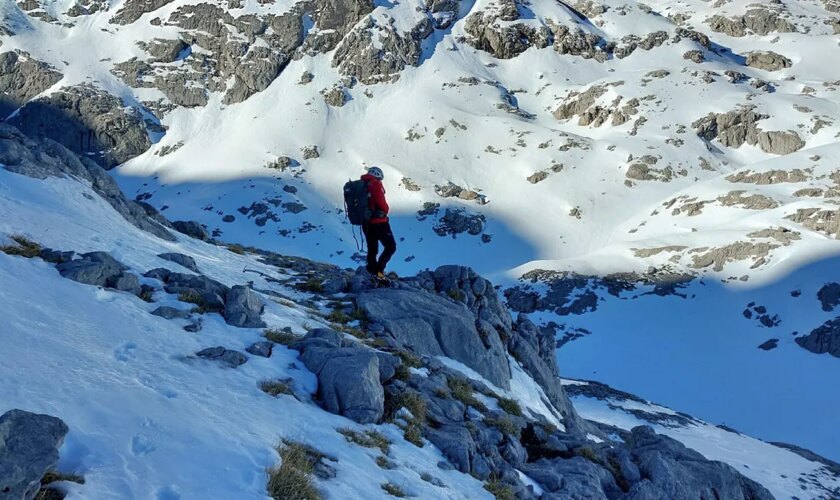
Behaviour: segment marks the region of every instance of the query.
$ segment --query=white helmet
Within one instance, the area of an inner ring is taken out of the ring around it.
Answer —
[[[370,167],[368,170],[368,174],[379,180],[383,180],[384,178],[384,174],[382,170],[378,167],[374,166],[375,167]]]

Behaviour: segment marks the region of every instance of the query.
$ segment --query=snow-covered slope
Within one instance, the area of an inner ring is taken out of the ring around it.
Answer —
[[[129,196],[153,205],[172,220],[199,220],[218,239],[352,267],[359,259],[357,237],[342,215],[341,186],[371,164],[383,167],[399,249],[392,268],[403,276],[446,263],[466,264],[505,286],[523,287],[508,298],[513,309],[533,313],[542,326],[558,325],[560,369],[570,376],[598,379],[714,423],[726,423],[764,440],[792,442],[840,460],[839,409],[825,380],[837,379],[840,327],[808,335],[837,314],[822,299],[838,282],[840,166],[840,69],[833,63],[840,48],[840,7],[836,0],[679,2],[461,0],[457,1],[61,0],[0,2],[0,114],[30,135],[50,137],[109,168]],[[117,231],[97,236],[130,266],[152,264],[134,250],[139,245]],[[99,250],[97,242],[35,234],[44,245]],[[13,209],[31,222],[8,230],[32,233],[29,199],[14,196]],[[222,250],[215,278],[234,284],[228,253]],[[26,195],[46,203],[52,195],[33,187]],[[673,290],[671,279],[688,285]]]

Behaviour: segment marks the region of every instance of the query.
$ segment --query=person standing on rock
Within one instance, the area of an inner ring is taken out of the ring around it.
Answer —
[[[361,180],[366,182],[369,195],[369,206],[371,213],[371,219],[361,226],[367,242],[367,271],[381,282],[387,282],[388,279],[385,274],[385,269],[389,261],[396,251],[396,242],[392,232],[388,217],[389,207],[385,195],[385,190],[383,184],[384,174],[381,168],[375,166],[368,169],[367,173],[361,176]],[[383,246],[382,254],[378,255],[380,242]]]

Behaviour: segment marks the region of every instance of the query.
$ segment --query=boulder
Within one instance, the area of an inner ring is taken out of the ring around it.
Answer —
[[[779,71],[777,70],[788,68],[792,66],[792,61],[783,55],[770,51],[755,51],[748,54],[746,64],[748,66],[769,71]]]
[[[348,356],[335,356],[327,359],[318,374],[319,386],[318,394],[326,409],[330,412],[343,415],[359,423],[379,423],[384,413],[384,392],[380,382],[379,357],[371,352],[360,351]]]
[[[302,339],[292,344],[292,348],[300,351],[300,358],[306,367],[318,377],[318,395],[327,411],[345,416],[360,423],[374,423],[380,421],[384,413],[384,390],[381,383],[392,378],[396,367],[390,356],[359,345],[353,341],[344,339],[340,333],[325,329],[316,329],[311,331]]]
[[[267,325],[260,317],[264,310],[265,306],[261,299],[249,287],[239,285],[232,288],[226,297],[224,312],[224,318],[229,325],[242,328],[265,328]]]
[[[54,250],[49,248],[45,248],[40,251],[40,256],[44,261],[56,264],[64,263],[69,262],[74,258],[75,252],[71,251],[62,251]]]
[[[207,348],[195,353],[198,357],[218,362],[230,368],[235,368],[247,362],[247,357],[243,354],[237,351],[225,349],[225,348],[221,346]]]
[[[499,387],[509,388],[511,375],[504,347],[495,332],[479,332],[476,326],[476,318],[464,305],[424,291],[379,289],[362,292],[357,298],[357,304],[367,315],[370,320],[384,326],[388,335],[401,347],[420,355],[437,356],[446,356],[465,364]]]
[[[59,449],[69,429],[63,421],[55,417],[27,412],[15,409],[7,412],[0,417],[0,495],[3,499],[28,500],[34,499],[40,488],[40,482],[46,473],[55,467],[59,458]]]
[[[223,298],[226,297],[230,289],[224,285],[203,275],[197,275],[177,273],[169,273],[165,281],[166,284],[164,288],[167,293],[178,294],[186,292],[196,293],[200,296],[210,293],[215,294]]]
[[[165,283],[173,272],[168,269],[164,268],[155,268],[145,273],[143,276],[147,278],[156,279]]]
[[[246,349],[246,352],[253,355],[268,358],[272,355],[273,343],[269,341],[261,341],[253,344]]]
[[[139,279],[135,274],[123,272],[115,278],[110,286],[114,289],[127,292],[139,296],[142,292],[142,288]]]
[[[187,319],[190,315],[190,311],[177,309],[173,307],[167,306],[160,306],[150,313],[157,316],[170,320],[178,318],[179,319]]]
[[[199,240],[206,241],[210,241],[210,235],[204,225],[194,221],[173,221],[172,224],[175,229],[183,234]]]
[[[463,473],[469,473],[472,469],[472,460],[476,455],[476,445],[468,429],[462,425],[445,425],[438,427],[429,429],[426,436],[429,441],[442,451],[444,456],[454,465],[456,469]]]
[[[183,254],[177,253],[163,253],[158,255],[159,258],[178,264],[187,269],[194,272],[199,273],[195,260],[191,257]]]
[[[94,252],[92,253],[84,254],[81,259],[71,261],[58,264],[56,268],[63,277],[82,283],[102,287],[114,287],[119,277],[123,276],[123,271],[128,268],[106,253],[102,252]]]

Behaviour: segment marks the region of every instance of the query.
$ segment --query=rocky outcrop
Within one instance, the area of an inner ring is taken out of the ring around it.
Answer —
[[[92,159],[105,168],[111,168],[145,152],[152,145],[139,109],[125,106],[119,98],[88,85],[82,85],[63,89],[41,98],[28,102],[9,122],[31,137],[46,137],[54,140],[74,152]]]
[[[745,15],[729,18],[719,15],[715,15],[705,21],[713,31],[726,34],[735,37],[742,37],[751,33],[756,35],[763,36],[774,32],[783,33],[796,31],[795,26],[781,16],[777,11],[766,8],[749,9]]]
[[[621,440],[594,441],[586,437],[588,432],[602,433],[593,425],[582,421],[571,406],[557,375],[553,332],[540,330],[523,315],[514,322],[491,284],[466,267],[446,266],[399,281],[395,289],[368,290],[354,277],[351,294],[367,318],[358,340],[325,328],[313,330],[290,346],[299,351],[301,361],[318,379],[317,397],[326,410],[363,423],[390,422],[405,432],[405,438],[419,446],[426,440],[436,446],[446,459],[439,467],[453,468],[484,481],[492,478],[518,498],[533,498],[518,471],[525,473],[545,491],[543,498],[675,498],[688,500],[694,490],[710,495],[717,490],[734,499],[771,499],[768,492],[727,465],[707,460],[673,440],[644,427],[622,432]],[[543,403],[550,413],[539,413],[502,393],[511,372],[486,364],[498,349],[510,364],[512,358],[544,391]],[[495,386],[469,379],[436,357],[447,356],[477,371]],[[484,402],[495,400],[494,409]]]
[[[817,292],[817,297],[821,304],[822,310],[828,312],[833,311],[836,306],[840,304],[840,284],[836,283],[827,283]]]
[[[840,210],[831,209],[809,208],[797,209],[795,213],[785,217],[785,219],[801,224],[805,227],[814,231],[822,233],[828,236],[834,236],[835,239],[840,239]]]
[[[819,327],[813,330],[807,335],[795,338],[795,340],[798,345],[811,352],[818,354],[822,354],[827,353],[835,357],[840,358],[840,316],[825,323]]]
[[[454,237],[459,234],[466,233],[475,236],[483,232],[486,220],[485,216],[481,214],[471,214],[462,209],[451,209],[447,208],[444,215],[432,229],[440,236],[445,236],[450,235]]]
[[[476,326],[476,319],[468,309],[457,303],[427,292],[404,290],[370,290],[358,296],[357,303],[370,319],[385,328],[385,335],[398,347],[419,355],[446,356],[463,363],[477,372],[496,385],[505,388],[510,387],[510,373],[504,347],[498,334],[491,326],[483,327],[480,333]]]
[[[133,59],[114,65],[114,73],[132,87],[158,88],[173,105],[188,107],[204,106],[207,102],[209,92],[224,92],[223,103],[228,104],[238,103],[267,88],[279,75],[291,60],[304,41],[302,4],[279,16],[272,14],[262,16],[250,13],[236,18],[219,6],[209,4],[183,5],[169,16],[164,24],[180,29],[180,38],[172,40],[155,39],[141,46],[153,57],[149,60]],[[169,64],[179,58],[180,65]]]
[[[708,460],[699,453],[686,447],[681,443],[671,438],[656,433],[649,427],[636,427],[631,432],[629,440],[629,451],[643,479],[631,487],[631,492],[635,492],[638,496],[632,498],[645,498],[642,492],[649,497],[681,499],[698,498],[724,498],[736,500],[770,500],[774,498],[763,486],[743,476],[732,467],[721,462],[713,462]]]
[[[340,69],[342,74],[354,77],[364,84],[372,84],[380,82],[392,82],[399,78],[400,73],[406,66],[415,66],[419,63],[422,53],[422,41],[435,29],[429,17],[423,16],[408,32],[400,33],[390,24],[383,24],[369,15],[365,21],[351,31],[340,44],[334,54],[332,64]]]
[[[520,16],[515,0],[499,0],[492,4],[484,11],[477,11],[468,17],[464,26],[465,31],[469,36],[466,41],[477,49],[485,51],[500,59],[509,59],[517,56],[531,47],[544,48],[551,44],[551,31],[546,25],[537,28],[525,23],[515,23]]]
[[[122,5],[122,7],[110,21],[111,23],[125,25],[133,23],[145,14],[156,10],[172,2],[174,0],[126,0]]]
[[[69,429],[63,421],[55,417],[15,409],[7,412],[0,416],[0,496],[5,499],[30,500],[35,498],[41,486],[41,479],[56,466],[59,458],[59,450]]]
[[[61,145],[48,139],[36,141],[26,137],[18,129],[6,124],[0,124],[0,162],[6,170],[38,179],[50,177],[74,177],[90,183],[93,190],[106,201],[121,215],[133,225],[156,236],[169,241],[174,241],[175,237],[158,221],[151,220],[145,210],[135,202],[127,200],[114,179],[98,165],[84,156],[79,157]]]
[[[2,119],[37,95],[53,86],[62,79],[62,74],[54,68],[45,63],[32,59],[28,54],[15,51],[0,53],[0,119]]]
[[[773,154],[785,155],[800,149],[806,145],[796,132],[790,131],[762,131],[756,124],[769,116],[757,113],[753,106],[745,106],[736,110],[719,114],[712,113],[692,123],[698,136],[710,141],[717,138],[723,146],[738,148],[744,144],[757,145],[765,152]]]
[[[753,51],[748,54],[746,62],[747,66],[769,71],[779,71],[777,70],[788,68],[792,66],[792,61],[783,55],[770,51]]]
[[[197,357],[217,362],[229,368],[236,368],[247,362],[247,357],[243,354],[237,351],[229,350],[221,346],[206,348],[196,353]]]

